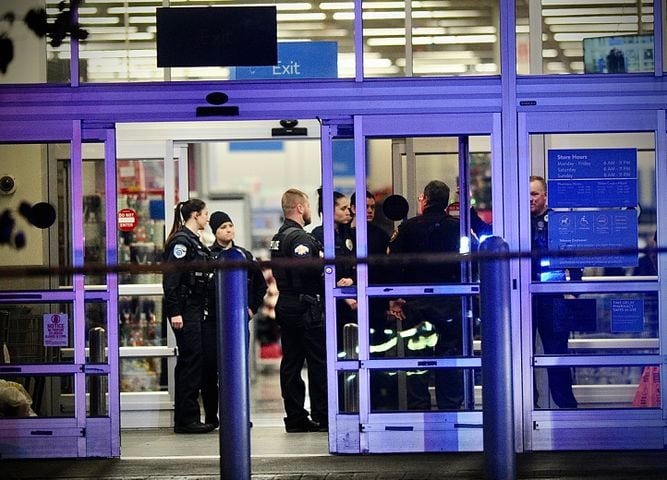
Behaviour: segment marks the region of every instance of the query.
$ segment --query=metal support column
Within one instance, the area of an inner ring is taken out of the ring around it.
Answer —
[[[215,271],[217,306],[216,311],[218,346],[219,398],[220,426],[219,432],[220,452],[220,480],[247,480],[251,479],[249,407],[248,333],[247,292],[247,268],[220,268]],[[226,261],[245,262],[245,256],[237,249]]]
[[[480,306],[482,322],[482,385],[484,394],[483,405],[483,437],[486,478],[495,480],[516,479],[516,463],[514,445],[514,430],[512,388],[510,292],[509,246],[501,237],[494,236],[487,239],[480,244]]]

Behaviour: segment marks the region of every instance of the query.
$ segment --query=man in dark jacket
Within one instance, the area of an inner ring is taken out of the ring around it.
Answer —
[[[462,325],[460,296],[422,296],[406,300],[398,299],[391,302],[389,313],[401,320],[403,330],[416,329],[417,333],[413,342],[408,341],[407,356],[426,356],[434,354],[436,358],[462,355]],[[450,189],[445,183],[435,180],[428,183],[419,198],[420,214],[403,222],[389,245],[389,255],[424,253],[458,253],[460,242],[460,226],[458,218],[448,215],[445,210],[449,202]],[[461,272],[460,262],[411,262],[400,267],[397,281],[402,284],[451,284],[460,282]],[[435,372],[435,384],[437,407],[444,410],[459,410],[463,401],[463,375],[459,369],[437,368]],[[415,410],[431,410],[430,394],[428,389],[430,372],[419,370],[408,377],[408,408]],[[428,352],[436,339],[434,353]]]

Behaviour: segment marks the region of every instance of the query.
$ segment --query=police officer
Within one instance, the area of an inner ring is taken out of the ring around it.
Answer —
[[[203,340],[204,350],[202,386],[202,401],[205,413],[205,422],[215,426],[219,426],[218,411],[218,368],[217,324],[215,316],[216,308],[216,296],[215,282],[209,282],[209,302],[208,307],[211,314],[203,323]],[[209,224],[216,240],[210,248],[212,258],[219,261],[227,258],[236,259],[230,255],[234,251],[240,251],[248,262],[255,262],[256,260],[252,253],[234,242],[235,232],[234,225],[229,215],[225,212],[217,211],[210,215]],[[264,297],[267,291],[267,284],[261,271],[258,267],[248,269],[247,275],[248,281],[248,318],[252,318],[262,305]]]
[[[420,214],[403,222],[389,245],[389,255],[412,253],[458,253],[460,240],[459,220],[444,211],[449,203],[450,188],[443,182],[435,180],[428,183],[419,197]],[[390,302],[389,313],[402,321],[404,330],[413,327],[422,328],[423,339],[431,335],[430,324],[438,335],[434,353],[436,357],[462,355],[462,332],[461,303],[459,297],[449,296],[428,296],[407,300],[400,299]],[[400,267],[399,282],[407,284],[439,284],[460,282],[460,263],[421,263],[417,264]],[[463,400],[463,377],[460,369],[440,368],[435,370],[435,386],[438,409],[455,410],[461,407]],[[429,373],[416,372],[408,377],[408,408],[415,410],[430,410]],[[408,342],[408,355],[421,356],[426,349],[411,351]],[[413,349],[419,348],[416,341]]]
[[[280,381],[286,416],[284,421],[287,432],[325,431],[328,424],[327,407],[326,342],[322,300],[323,290],[323,272],[321,267],[303,268],[276,265],[273,270],[279,292],[276,308],[276,319],[281,328],[281,339],[283,354],[280,367]],[[287,259],[301,260],[322,257],[322,245],[302,228],[311,223],[311,210],[307,194],[299,190],[291,188],[283,194],[281,202],[285,220],[270,244],[272,260]],[[304,361],[307,361],[311,410],[310,415],[304,407],[305,397],[305,385],[301,376]]]
[[[547,192],[545,179],[540,176],[530,176],[531,243],[532,252],[539,254],[532,257],[532,281],[555,281],[580,280],[582,273],[581,269],[569,269],[568,271],[541,266],[542,258],[548,249],[548,221]],[[554,321],[556,313],[554,309],[555,300],[564,297],[557,295],[540,295],[534,297],[532,309],[533,321],[533,343],[535,343],[536,332],[539,333],[545,355],[552,355],[565,354],[568,350],[569,331],[557,329]],[[561,408],[577,408],[578,403],[573,393],[571,369],[567,367],[548,367],[547,371],[549,387],[554,402]],[[538,390],[534,384],[534,405],[538,407]]]
[[[210,250],[200,242],[199,232],[204,229],[208,221],[208,211],[204,202],[193,198],[178,204],[175,208],[174,223],[165,245],[164,258],[166,262],[181,264],[180,268],[167,270],[163,276],[164,306],[166,315],[174,332],[178,348],[178,354],[175,372],[175,394],[174,429],[175,433],[207,433],[214,429],[214,425],[201,422],[198,398],[201,387],[203,350],[202,335],[202,322],[206,319],[209,274],[201,269],[195,270],[186,264],[194,262],[207,262],[210,258]]]
[[[335,258],[340,259],[346,257],[351,260],[355,255],[353,233],[350,224],[352,217],[348,198],[340,192],[333,191],[334,203],[334,236]],[[344,352],[343,335],[345,325],[356,324],[357,320],[356,316],[357,302],[355,298],[337,299],[337,319],[336,323],[339,352]],[[341,263],[336,266],[336,283],[338,287],[347,287],[354,284],[355,267],[354,263]],[[323,226],[316,226],[311,233],[322,245],[324,242],[324,235]],[[323,209],[322,191],[321,187],[318,191],[318,214],[322,217]],[[350,345],[346,348],[356,349],[356,345]],[[353,354],[355,359],[357,354]]]

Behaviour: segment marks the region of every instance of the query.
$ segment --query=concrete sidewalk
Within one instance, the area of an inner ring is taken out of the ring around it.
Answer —
[[[262,456],[252,458],[252,480],[429,480],[452,479],[463,480],[484,478],[484,458],[482,453],[434,453],[428,454],[375,455],[357,456],[305,455]],[[183,456],[119,459],[39,460],[0,460],[0,477],[4,479],[130,479],[135,480],[214,479],[219,477],[219,462],[216,456]],[[667,450],[655,451],[532,452],[517,455],[517,479],[652,479],[667,479]]]

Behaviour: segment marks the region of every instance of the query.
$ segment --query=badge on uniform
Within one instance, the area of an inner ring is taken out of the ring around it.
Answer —
[[[345,240],[345,245],[348,250],[351,251],[353,250],[353,244],[352,239],[349,239],[349,238]]]
[[[310,251],[309,247],[303,244],[300,244],[295,247],[294,252],[296,255],[301,256],[307,255]]]
[[[187,252],[187,248],[185,245],[181,244],[177,244],[174,246],[173,253],[174,257],[178,259],[184,258]]]

